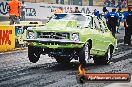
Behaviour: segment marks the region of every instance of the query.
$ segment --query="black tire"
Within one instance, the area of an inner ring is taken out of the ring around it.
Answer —
[[[40,56],[40,49],[33,46],[28,46],[28,57],[30,61],[30,62],[35,63],[39,60]]]
[[[70,63],[71,59],[70,57],[64,57],[59,56],[55,57],[55,58],[58,64],[66,64]]]
[[[94,59],[94,63],[98,65],[108,65],[110,62],[112,58],[113,49],[110,47],[108,47],[108,49],[106,53],[105,52],[105,56],[97,57],[92,58]]]
[[[89,59],[90,59],[90,46],[89,42],[86,42],[84,46],[82,46],[84,47],[80,49],[79,58],[79,60],[80,64],[86,65],[84,64],[86,64],[86,60]],[[87,55],[86,53],[87,50]]]

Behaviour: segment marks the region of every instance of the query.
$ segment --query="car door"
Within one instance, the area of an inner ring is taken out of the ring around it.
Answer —
[[[104,21],[102,20],[99,21],[99,22],[102,33],[102,45],[103,43],[102,51],[107,51],[109,44],[111,44],[114,38],[112,35],[112,34],[110,30],[108,30],[107,26],[106,26]]]
[[[94,29],[92,37],[93,39],[93,44],[91,45],[93,45],[92,49],[97,51],[97,52],[101,50],[102,50],[103,46],[102,41],[103,43],[102,35],[102,31],[100,27],[99,21],[96,17],[94,18],[93,19],[93,31]]]

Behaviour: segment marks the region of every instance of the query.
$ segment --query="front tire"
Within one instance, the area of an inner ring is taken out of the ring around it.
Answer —
[[[86,65],[84,64],[86,64],[86,60],[87,62],[89,58],[90,60],[90,46],[89,42],[86,42],[82,49],[80,51],[79,56],[79,60],[80,64]]]
[[[28,57],[30,61],[30,62],[35,63],[39,60],[40,56],[40,49],[36,47],[32,46],[28,46]]]
[[[110,62],[112,58],[112,57],[113,50],[110,46],[105,54],[106,55],[99,58],[100,57],[94,57],[93,60],[94,58],[94,63],[98,65],[108,65]]]

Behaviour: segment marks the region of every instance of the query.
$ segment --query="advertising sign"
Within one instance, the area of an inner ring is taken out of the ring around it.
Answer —
[[[46,18],[52,16],[55,12],[55,10],[59,7],[63,8],[63,12],[66,13],[73,12],[75,11],[75,7],[78,7],[79,9],[82,13],[86,13],[86,14],[90,12],[92,13],[94,10],[95,9],[97,9],[101,14],[102,12],[102,8],[104,7],[92,6],[82,6],[72,5],[68,5],[52,4],[36,3],[26,3],[26,7],[25,10],[26,16],[25,14],[26,18],[42,19],[48,19]],[[2,1],[0,1],[0,16],[9,16],[7,6],[8,6],[8,2]],[[112,8],[108,7],[107,9],[111,11]]]
[[[15,45],[14,41],[15,43],[15,36],[14,38],[15,35],[14,30],[14,26],[0,26],[0,52],[6,51],[14,49]]]

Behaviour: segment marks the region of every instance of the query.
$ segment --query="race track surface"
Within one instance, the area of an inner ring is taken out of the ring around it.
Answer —
[[[79,62],[73,60],[69,65],[65,66],[60,65],[54,60],[56,59],[51,58],[46,55],[41,55],[41,56],[40,60],[36,63],[34,64],[29,62],[27,52],[27,50],[20,50],[20,51],[1,53],[0,54],[0,87],[102,87],[111,84],[110,82],[91,83],[87,83],[83,85],[77,83],[76,79],[76,75],[78,71]],[[116,36],[118,39],[118,50],[113,54],[113,58],[110,64],[108,65],[95,65],[92,60],[88,63],[87,62],[86,68],[85,68],[88,73],[131,73],[132,75],[132,46],[127,46],[123,44],[123,32],[125,31],[121,30],[120,32],[122,32],[121,34],[117,34]]]

